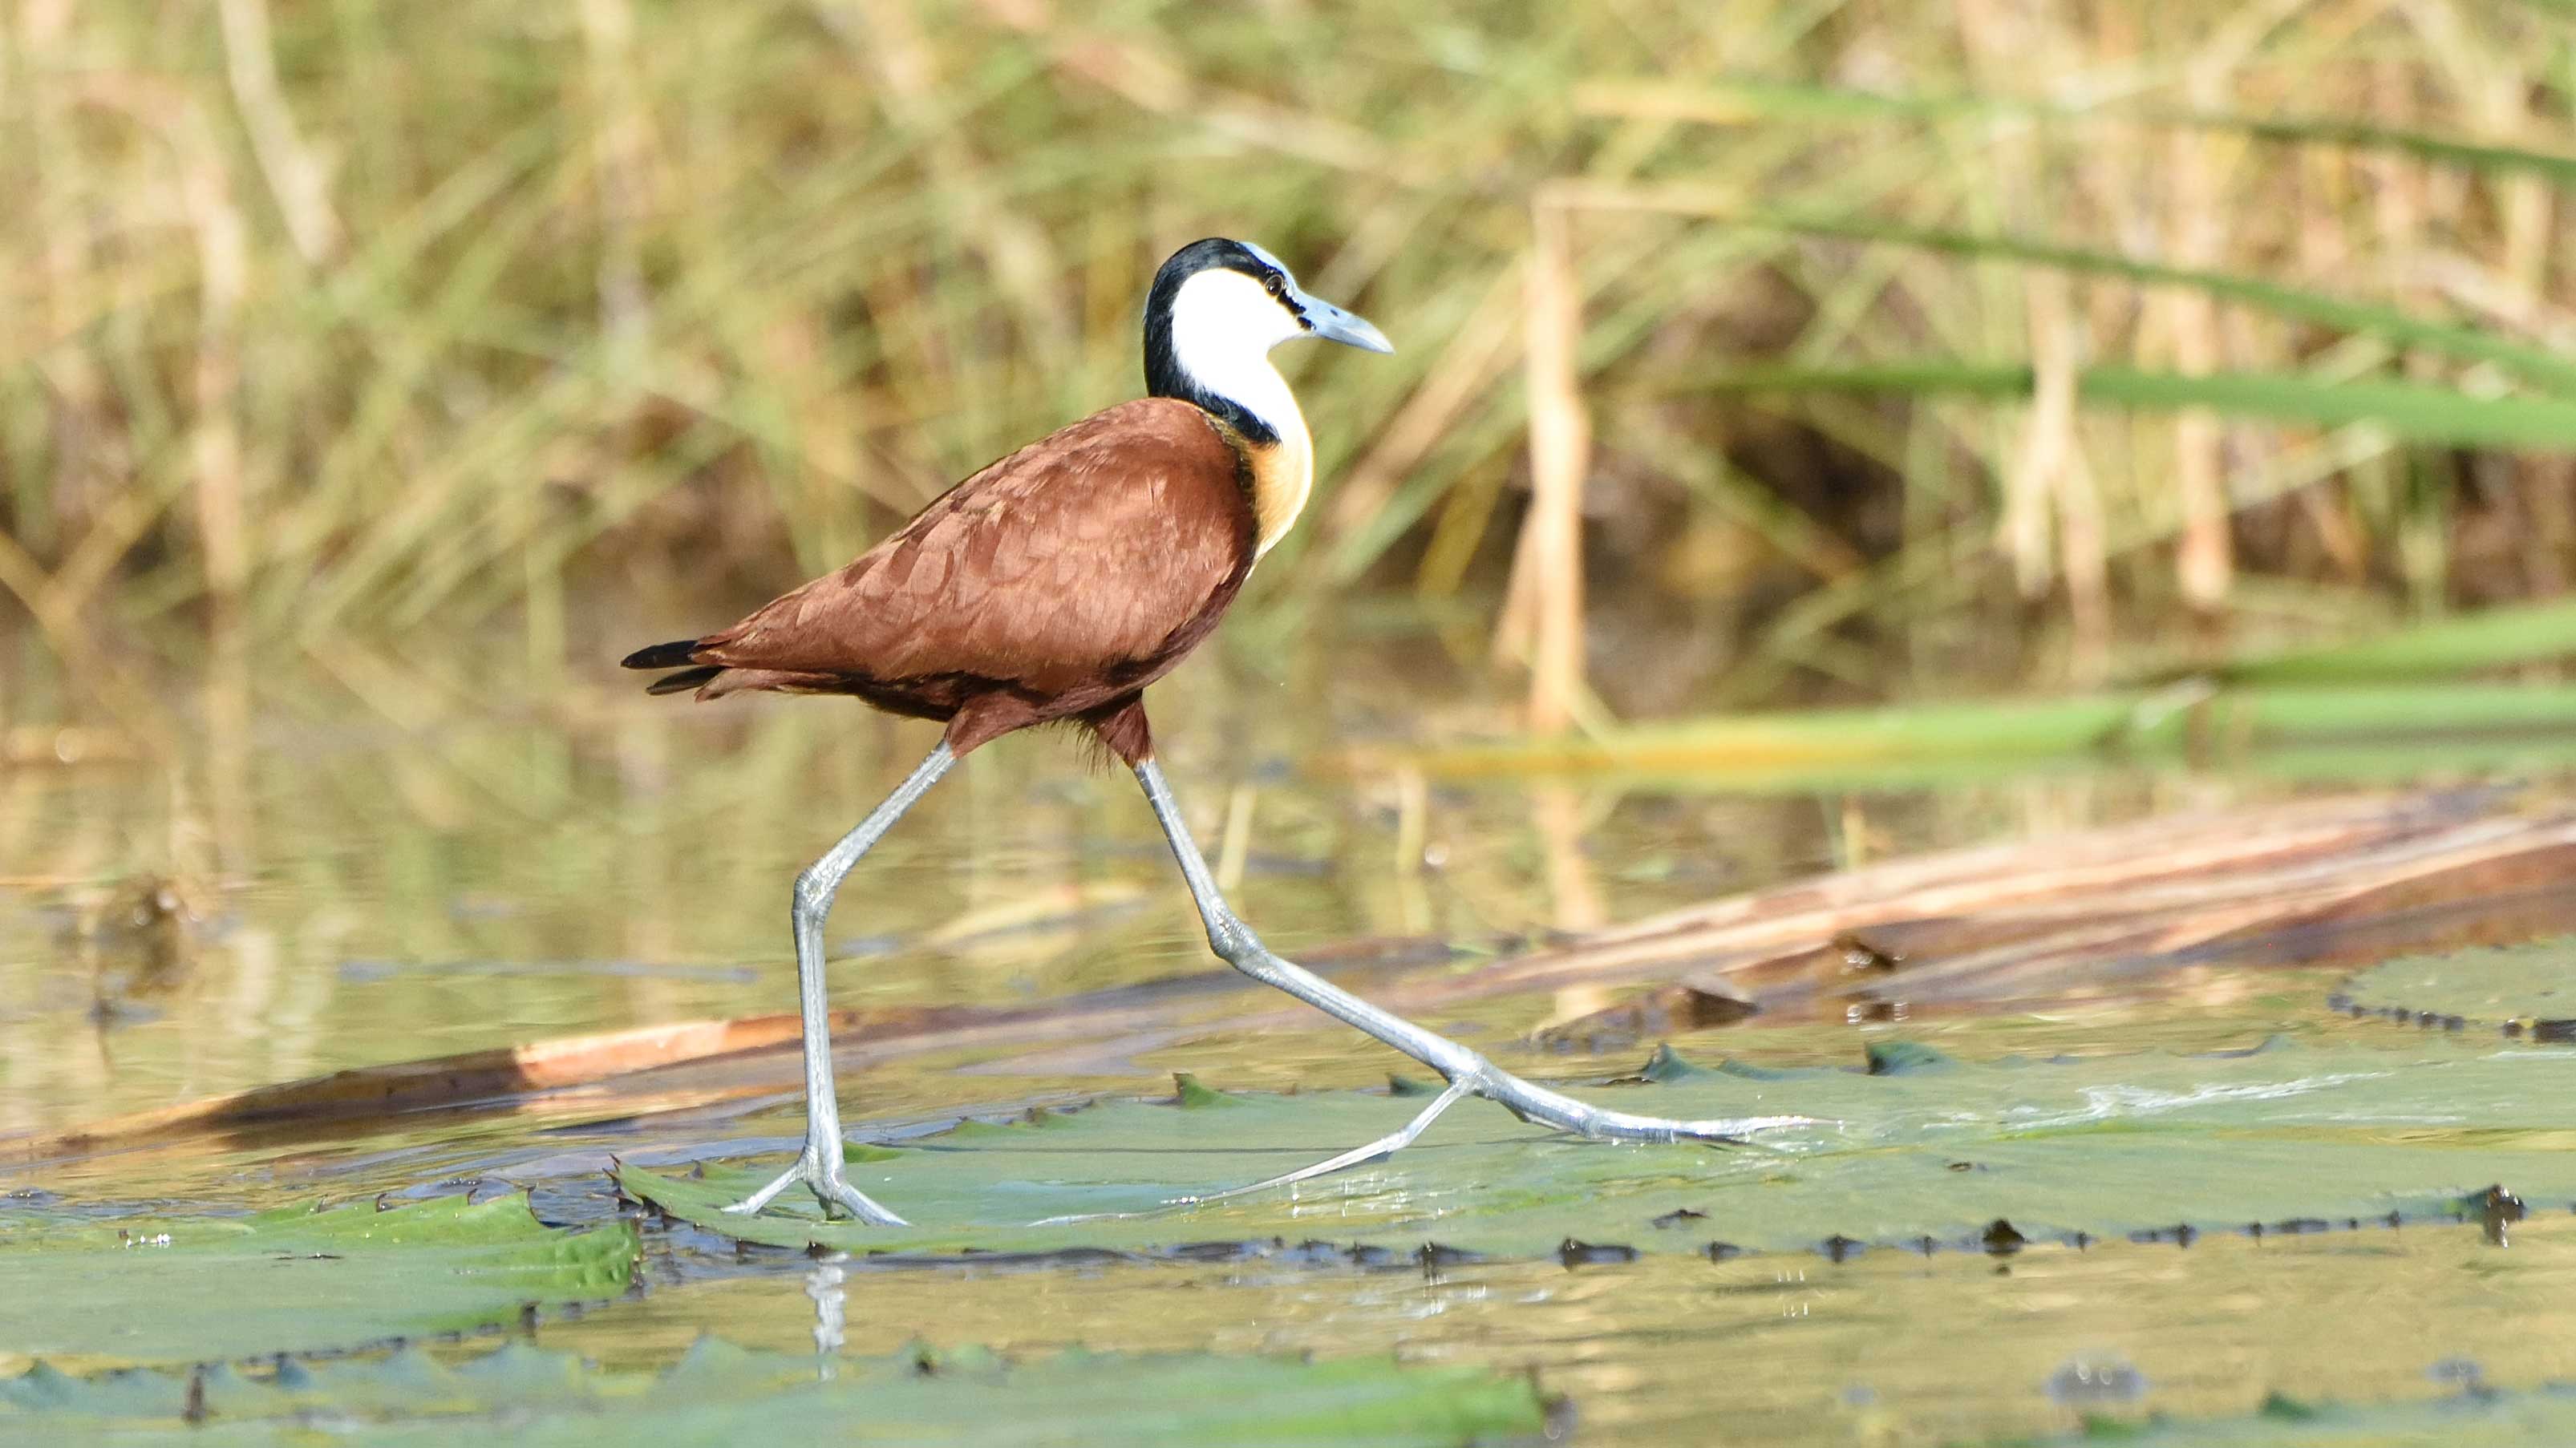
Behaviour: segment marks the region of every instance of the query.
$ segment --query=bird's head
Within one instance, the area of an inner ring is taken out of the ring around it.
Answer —
[[[1367,320],[1304,291],[1284,264],[1258,245],[1224,238],[1207,238],[1181,248],[1161,266],[1148,296],[1145,321],[1145,357],[1148,388],[1153,395],[1186,398],[1225,415],[1238,409],[1250,413],[1253,435],[1276,422],[1274,394],[1285,390],[1265,356],[1278,343],[1311,336],[1381,353],[1394,350],[1382,333]]]

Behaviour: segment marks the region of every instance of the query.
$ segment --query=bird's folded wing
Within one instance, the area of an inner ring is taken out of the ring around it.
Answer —
[[[887,681],[960,673],[1052,692],[1071,680],[1151,657],[1235,583],[1249,559],[1253,522],[1239,454],[1204,413],[1184,401],[1146,398],[1096,414],[990,465],[951,490],[858,560],[765,606],[735,626],[707,639],[696,657],[730,667],[844,675]]]

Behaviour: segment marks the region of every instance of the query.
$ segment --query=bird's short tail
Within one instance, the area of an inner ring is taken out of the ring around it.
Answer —
[[[622,668],[646,670],[686,667],[693,662],[692,656],[700,644],[700,639],[690,638],[653,645],[632,652],[621,661]]]
[[[621,662],[623,667],[636,670],[677,669],[681,671],[653,681],[647,688],[648,695],[664,695],[696,689],[725,671],[721,665],[694,665],[692,656],[701,642],[693,638],[652,645],[629,654]]]
[[[728,671],[723,666],[706,665],[691,668],[659,678],[648,685],[646,692],[651,695],[664,695],[695,690]]]

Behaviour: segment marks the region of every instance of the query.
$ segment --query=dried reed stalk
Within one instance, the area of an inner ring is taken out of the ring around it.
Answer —
[[[1580,287],[1571,253],[1566,210],[1542,200],[1531,206],[1532,242],[1525,286],[1525,377],[1528,395],[1531,504],[1516,548],[1511,584],[1496,637],[1496,654],[1525,660],[1530,670],[1529,728],[1541,734],[1562,732],[1581,708],[1584,673],[1583,639],[1582,502],[1591,446],[1589,416],[1581,396],[1579,367]]]
[[[327,169],[314,149],[306,142],[281,91],[274,62],[271,29],[265,0],[219,0],[218,10],[233,98],[251,138],[253,151],[283,216],[292,245],[307,265],[322,266],[335,259],[342,248],[343,229],[329,199]]]
[[[2225,478],[2225,435],[2217,413],[2202,407],[2183,410],[2174,422],[2175,488],[2181,523],[2176,549],[2176,580],[2182,601],[2197,612],[2210,615],[2224,606],[2231,588],[2233,556]],[[2187,268],[2212,269],[2224,264],[2226,200],[2215,149],[2221,143],[2207,136],[2179,130],[2168,140],[2167,159],[2171,184],[2167,243],[2172,263]],[[2203,376],[2219,369],[2225,357],[2216,303],[2206,291],[2175,289],[2163,299],[2177,372]],[[2190,70],[2189,89],[2193,105],[2214,109],[2219,95],[2218,75],[2205,63]]]

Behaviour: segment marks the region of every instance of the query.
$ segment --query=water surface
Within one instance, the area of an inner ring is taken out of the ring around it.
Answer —
[[[419,701],[284,670],[259,685],[250,738],[177,762],[115,757],[11,772],[0,863],[0,1132],[38,1131],[297,1076],[630,1025],[793,1009],[783,907],[791,875],[894,784],[936,736],[835,701],[765,700],[698,709],[597,679],[545,693],[463,688],[474,660],[405,658]],[[2426,1369],[2459,1358],[2505,1386],[2576,1374],[2566,1335],[2531,1330],[2569,1290],[2576,1240],[2555,1203],[2501,1248],[2454,1228],[1978,1254],[1753,1257],[1593,1266],[1497,1262],[1441,1270],[1182,1263],[893,1271],[731,1246],[683,1226],[650,1228],[646,1291],[538,1331],[612,1365],[659,1366],[704,1331],[752,1345],[811,1348],[819,1300],[843,1301],[842,1351],[877,1354],[914,1338],[998,1346],[1398,1354],[1524,1369],[1578,1401],[1585,1442],[1911,1443],[2073,1426],[2082,1411],[2244,1412],[2267,1392],[2386,1399],[2456,1391]],[[1285,954],[1379,938],[1457,950],[1448,971],[1521,943],[1872,859],[2283,795],[2291,787],[2259,777],[2106,769],[1898,791],[1738,794],[1710,782],[1498,780],[1451,786],[1368,763],[1419,730],[1507,720],[1470,694],[1424,699],[1419,657],[1354,648],[1280,678],[1213,656],[1155,695],[1164,759],[1243,910]],[[959,769],[854,875],[832,924],[836,1005],[1034,1004],[1210,971],[1192,911],[1131,782],[1060,735],[1006,739]],[[215,1209],[528,1183],[548,1219],[575,1223],[617,1212],[607,1160],[788,1149],[798,1128],[792,1056],[777,1053],[689,1078],[689,1091],[602,1108],[574,1092],[515,1113],[444,1113],[312,1131],[206,1137],[0,1174],[83,1203],[153,1201]],[[894,1135],[1041,1101],[1162,1090],[1176,1068],[1240,1090],[1371,1084],[1403,1061],[1329,1024],[1249,1033],[1226,1021],[1270,1002],[1220,990],[1172,1013],[1172,1029],[1106,1055],[1074,1046],[943,1051],[849,1069],[842,1093],[854,1129]],[[2249,970],[2205,975],[2179,999],[1865,1025],[1756,1018],[1692,1049],[1784,1064],[1857,1061],[1863,1039],[1900,1033],[1963,1055],[2247,1047],[2275,1033],[2372,1036],[2324,1006],[2333,971]],[[1437,1020],[1518,1069],[1582,1079],[1633,1069],[1646,1043],[1593,1056],[1532,1050],[1529,1030],[1598,1001],[1541,995],[1480,999]]]

